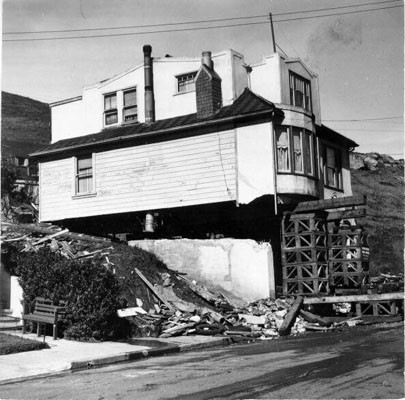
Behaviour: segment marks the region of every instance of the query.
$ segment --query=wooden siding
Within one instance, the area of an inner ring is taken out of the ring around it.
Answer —
[[[42,222],[61,219],[147,210],[229,201],[236,199],[235,132],[232,130],[224,132],[207,134],[199,136],[95,153],[95,196],[73,198],[74,190],[74,161],[72,157],[60,160],[41,163],[40,209]]]

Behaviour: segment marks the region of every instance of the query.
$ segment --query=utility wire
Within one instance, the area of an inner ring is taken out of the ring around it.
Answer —
[[[226,28],[241,26],[268,24],[268,20],[263,22],[257,22],[222,25],[206,27],[200,27],[176,29],[160,30],[140,32],[136,32],[112,34],[108,34],[84,36],[71,36],[59,37],[37,38],[9,39],[3,39],[3,42],[11,42],[34,41],[59,40],[77,39],[98,38],[111,37],[126,36],[141,35],[159,33],[164,33],[188,31],[205,30],[209,29]],[[396,8],[403,7],[403,4],[395,6],[383,7],[373,9],[352,11],[347,12],[335,13],[315,16],[301,17],[274,21],[272,22],[276,23],[301,20],[334,16],[350,14],[363,12],[376,11]]]
[[[155,27],[170,26],[208,23],[238,20],[262,18],[268,18],[268,15],[257,15],[255,16],[250,16],[227,18],[204,20],[197,20],[185,22],[161,23],[157,24],[139,25],[123,26],[115,27],[93,28],[72,29],[64,30],[53,30],[31,31],[4,32],[5,35],[9,34],[13,35],[22,34],[32,34],[55,33],[61,33],[82,32],[91,31],[108,30],[133,29]],[[274,16],[279,16],[295,14],[300,14],[316,12],[320,12],[341,9],[351,8],[372,5],[383,4],[401,1],[403,0],[388,0],[386,1],[373,2],[344,6],[332,7],[320,9],[306,10],[271,14]]]
[[[374,118],[354,119],[323,119],[323,121],[334,122],[341,122],[339,121],[346,122],[355,122],[372,121],[383,120],[394,119],[403,118],[403,116],[394,116],[390,117],[386,117]]]

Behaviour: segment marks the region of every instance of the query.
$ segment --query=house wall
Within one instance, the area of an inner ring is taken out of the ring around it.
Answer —
[[[44,221],[109,214],[148,210],[236,200],[235,130],[221,132],[112,150],[102,151],[95,154],[95,193],[87,196],[74,196],[74,157],[41,163],[40,172],[40,220]]]
[[[75,136],[83,136],[89,133],[86,128],[85,123],[84,105],[83,100],[76,100],[64,104],[52,106],[51,111],[52,130],[51,141],[53,143],[63,139]]]
[[[51,107],[52,115],[52,143],[63,139],[95,133],[108,128],[122,125],[122,90],[136,87],[137,93],[138,122],[145,122],[144,94],[144,69],[142,64],[126,72],[96,84],[84,88],[81,100],[57,103]],[[153,68],[155,110],[156,120],[164,119],[196,112],[196,100],[195,91],[178,94],[176,76],[189,72],[197,71],[202,63],[200,57],[190,58],[168,58],[154,58]],[[223,105],[229,105],[242,93],[247,84],[247,73],[244,67],[243,56],[232,50],[223,51],[212,55],[215,70],[222,80],[222,89]],[[113,92],[117,92],[118,123],[104,127],[104,95]]]
[[[252,301],[267,297],[275,297],[275,291],[274,270],[272,249],[269,243],[259,244],[252,240],[221,239],[217,240],[202,240],[178,239],[176,240],[146,240],[130,241],[128,245],[139,247],[153,253],[163,261],[169,268],[180,272],[187,273],[189,279],[194,279],[200,284],[227,290],[247,301]]]
[[[247,204],[255,199],[268,194],[274,194],[274,164],[273,125],[270,121],[269,123],[236,128],[237,156],[237,174],[238,202]]]

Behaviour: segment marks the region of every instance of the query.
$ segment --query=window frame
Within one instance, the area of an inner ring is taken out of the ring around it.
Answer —
[[[74,168],[73,191],[73,198],[86,197],[92,196],[96,195],[95,186],[95,153],[85,153],[73,157]],[[86,172],[79,172],[79,161],[85,159],[91,159],[91,168],[90,173]],[[79,191],[79,180],[82,178],[91,179],[91,183],[86,185],[88,189],[87,191]]]
[[[193,92],[196,90],[195,87],[195,80],[198,72],[196,69],[195,71],[187,72],[176,75],[175,76],[175,85],[176,83],[175,90],[176,94],[183,94]],[[187,88],[184,90],[180,90],[180,85],[179,87],[180,82],[180,78],[184,77],[192,74],[193,78],[192,84],[186,85],[183,86]]]
[[[343,160],[342,153],[341,149],[332,145],[322,143],[322,156],[323,160],[322,165],[323,176],[324,186],[331,189],[335,190],[344,191],[343,184],[342,162]],[[333,151],[334,155],[334,160],[337,161],[334,166],[328,166],[328,150]],[[333,174],[333,181],[332,184],[329,180],[328,169],[331,169]]]
[[[315,135],[313,131],[300,127],[289,125],[276,125],[274,130],[275,134],[276,154],[276,166],[278,174],[292,174],[316,179],[315,158]],[[287,131],[287,137],[288,141],[287,148],[287,161],[288,167],[285,169],[280,169],[278,138],[277,139],[278,132],[284,132]],[[297,170],[294,144],[295,146],[294,137],[294,133],[299,133],[299,141],[301,161],[301,169]],[[305,156],[309,153],[310,158],[310,168],[308,168],[307,157]],[[308,142],[305,142],[304,137],[306,134],[309,138]],[[309,149],[307,148],[307,144],[309,144]]]
[[[111,126],[116,125],[119,123],[118,116],[118,95],[117,91],[113,92],[103,94],[103,118],[104,126]],[[115,96],[115,108],[106,108],[106,99]],[[107,117],[111,116],[115,114],[116,120],[116,121],[111,123],[107,123]]]
[[[311,113],[313,109],[312,104],[312,92],[311,81],[290,70],[289,71],[289,80],[290,100],[290,104],[294,106],[299,107]],[[297,106],[296,92],[298,92],[297,88],[297,81],[301,81],[303,85],[302,98],[302,104]]]
[[[126,89],[122,90],[122,124],[126,124],[137,123],[138,121],[138,97],[137,99],[138,92],[136,87]],[[129,92],[135,92],[135,104],[131,104],[127,106],[125,104],[125,94]],[[132,115],[135,115],[135,120],[125,121],[125,111],[130,110],[135,108],[135,113]]]

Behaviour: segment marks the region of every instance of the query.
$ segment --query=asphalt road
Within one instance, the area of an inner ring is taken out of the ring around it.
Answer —
[[[312,333],[301,337],[281,339],[243,345],[183,353],[74,373],[1,386],[0,399],[107,399],[247,399],[368,399],[377,398],[392,399],[404,397],[404,337],[403,326],[390,327],[357,327],[344,332]]]

